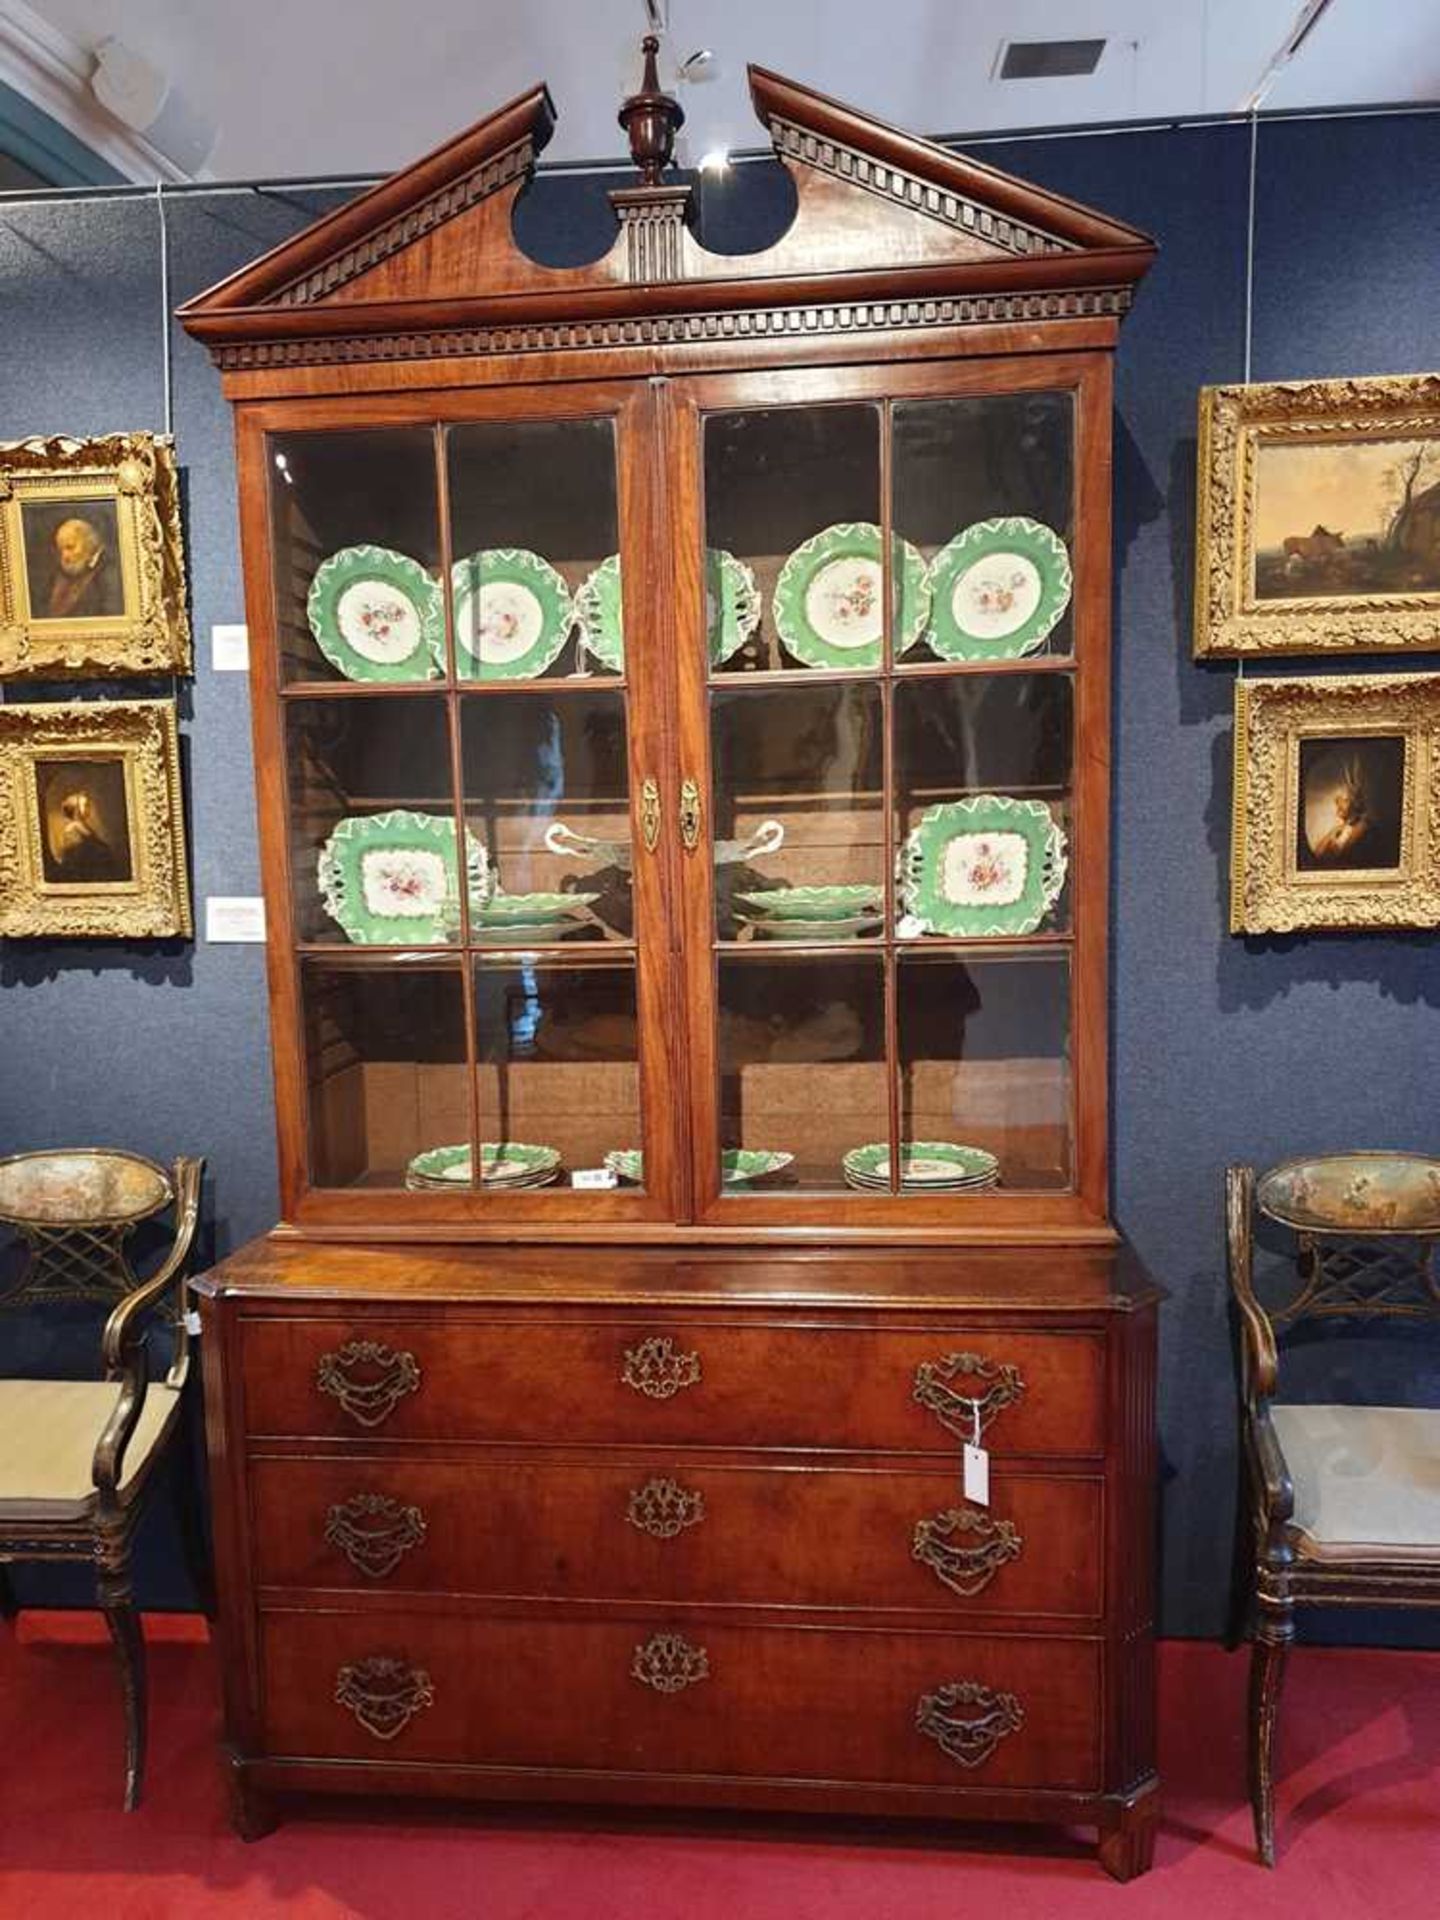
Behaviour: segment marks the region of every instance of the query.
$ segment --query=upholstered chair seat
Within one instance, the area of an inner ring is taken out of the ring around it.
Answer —
[[[1409,1556],[1432,1561],[1440,1547],[1440,1410],[1342,1405],[1290,1405],[1274,1402],[1269,1410],[1295,1494],[1290,1524],[1300,1550],[1320,1558],[1393,1560]]]
[[[97,1512],[100,1495],[94,1483],[94,1460],[98,1444],[121,1399],[122,1385],[116,1382],[37,1379],[0,1379],[0,1524],[30,1520],[81,1521]],[[122,1503],[132,1499],[168,1436],[180,1409],[180,1390],[164,1381],[151,1384],[126,1451],[117,1492]]]

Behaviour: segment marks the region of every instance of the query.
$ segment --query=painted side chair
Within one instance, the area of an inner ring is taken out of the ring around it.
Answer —
[[[1278,1398],[1281,1343],[1303,1320],[1440,1320],[1436,1243],[1440,1235],[1440,1161],[1405,1155],[1355,1153],[1286,1163],[1259,1177],[1248,1166],[1231,1166],[1226,1176],[1228,1270],[1236,1330],[1240,1412],[1240,1467],[1230,1645],[1253,1638],[1249,1707],[1249,1784],[1258,1852],[1263,1865],[1274,1865],[1274,1749],[1282,1676],[1301,1606],[1440,1606],[1440,1408],[1286,1403]],[[1294,1234],[1293,1263],[1276,1262],[1287,1297],[1267,1309],[1256,1295],[1254,1233],[1257,1212]]]
[[[0,1378],[0,1609],[14,1616],[5,1565],[18,1561],[80,1561],[95,1566],[99,1597],[121,1669],[126,1725],[125,1809],[139,1803],[144,1766],[146,1707],[143,1633],[133,1598],[130,1568],[131,1545],[165,1451],[177,1430],[190,1362],[183,1281],[198,1222],[203,1160],[179,1157],[172,1172],[138,1155],[102,1150],[19,1155],[0,1162],[0,1222],[14,1229],[29,1251],[19,1282],[0,1299],[4,1306],[72,1300],[102,1301],[108,1308],[101,1343],[102,1379]],[[137,1225],[173,1207],[173,1241],[150,1279],[138,1279],[127,1259],[126,1241]],[[190,1502],[177,1495],[187,1553],[203,1601],[208,1598]],[[147,1336],[163,1317],[172,1330],[169,1368],[152,1381]]]

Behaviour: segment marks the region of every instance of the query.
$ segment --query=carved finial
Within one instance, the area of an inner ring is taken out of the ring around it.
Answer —
[[[647,34],[642,41],[644,64],[640,90],[624,101],[618,115],[619,122],[628,134],[632,159],[647,186],[659,186],[672,156],[676,132],[684,122],[684,112],[677,99],[660,88],[657,62],[660,40],[655,34]]]

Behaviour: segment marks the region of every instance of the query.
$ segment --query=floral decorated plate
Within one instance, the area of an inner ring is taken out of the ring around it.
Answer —
[[[1045,524],[1019,515],[977,522],[952,539],[933,559],[929,572],[931,595],[929,643],[937,654],[952,660],[995,660],[1022,657],[1042,645],[1070,603],[1073,581],[1071,563],[1063,541]]]
[[[458,674],[463,678],[518,680],[537,677],[553,663],[564,647],[575,617],[570,591],[561,575],[539,555],[520,547],[482,550],[454,563],[452,578]]]
[[[709,657],[713,666],[728,660],[754,632],[761,615],[761,602],[751,569],[727,551],[710,549],[706,556],[706,610]],[[620,557],[613,554],[591,573],[575,596],[575,612],[583,634],[585,649],[604,667],[616,673],[623,671],[624,644]]]
[[[440,586],[415,559],[372,544],[342,548],[322,562],[312,579],[307,599],[307,618],[316,642],[327,659],[349,680],[376,682],[405,682],[439,677],[444,671],[444,616]]]
[[[341,818],[317,856],[317,882],[323,906],[352,944],[421,945],[454,943],[459,937],[458,885],[454,818],[396,809],[384,813]],[[486,848],[467,834],[466,863],[471,901],[482,903],[491,883]]]
[[[793,1154],[785,1152],[725,1148],[722,1152],[722,1182],[727,1185],[740,1185],[780,1170],[792,1162]],[[604,1164],[621,1178],[637,1183],[643,1180],[643,1153],[637,1149],[613,1151],[605,1156]]]
[[[822,886],[781,886],[760,891],[736,893],[735,898],[754,917],[781,921],[798,919],[806,921],[843,920],[883,910],[884,890],[882,886],[867,884]]]
[[[950,1142],[920,1141],[905,1143],[901,1149],[901,1186],[914,1189],[960,1190],[994,1185],[999,1177],[997,1157],[982,1148]],[[842,1169],[851,1184],[871,1188],[888,1188],[890,1173],[890,1149],[884,1141],[852,1149],[843,1156]]]
[[[777,632],[788,652],[805,665],[822,668],[875,669],[882,663],[884,614],[880,528],[870,523],[838,523],[809,538],[790,555],[781,570],[773,596],[773,613]],[[927,571],[920,553],[909,543],[894,536],[894,571],[901,582],[894,645],[898,656],[914,645],[926,628],[930,599]]]
[[[1060,897],[1067,871],[1066,835],[1045,802],[984,793],[929,808],[907,838],[899,859],[903,905],[917,932],[964,938],[1018,936],[1037,929]]]
[[[514,1188],[547,1184],[557,1176],[561,1156],[555,1148],[508,1142],[481,1142],[481,1185]],[[472,1155],[469,1143],[428,1149],[413,1157],[407,1168],[407,1186],[429,1188],[472,1184]]]

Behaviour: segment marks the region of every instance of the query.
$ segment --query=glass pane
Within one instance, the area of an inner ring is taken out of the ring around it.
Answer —
[[[704,422],[708,641],[712,666],[725,672],[836,667],[842,670],[879,663],[883,609],[879,587],[880,411],[867,404],[710,414]]]
[[[423,681],[443,673],[443,599],[439,585],[440,553],[434,437],[429,427],[274,434],[268,440],[278,649],[283,680]]]
[[[722,1156],[740,1150],[791,1155],[790,1163],[745,1185],[728,1179],[724,1192],[843,1189],[842,1157],[853,1148],[887,1141],[888,1127],[885,1055],[883,968],[880,954],[837,954],[822,956],[720,958],[719,967],[719,1102]]]
[[[1074,402],[1067,392],[1039,392],[895,403],[892,416],[893,526],[928,566],[931,601],[924,638],[903,654],[901,665],[931,660],[1012,658],[1034,653],[1069,655],[1073,646],[1070,604],[1074,485]]]
[[[400,968],[324,959],[301,961],[301,996],[309,1102],[311,1177],[315,1186],[403,1186],[413,1156],[438,1145],[467,1141],[469,1130],[462,977],[458,961],[427,960]]]
[[[1071,1185],[1070,963],[1068,953],[1023,951],[961,961],[951,955],[910,953],[900,956],[897,979],[902,1135],[907,1144],[922,1142],[970,1146],[995,1156],[1001,1189],[1061,1189]]]
[[[625,700],[620,690],[584,687],[504,699],[469,697],[462,702],[462,742],[466,816],[470,831],[486,851],[495,891],[472,917],[472,940],[481,945],[540,946],[563,940],[629,938],[633,932]]]
[[[928,676],[898,683],[894,692],[895,766],[902,933],[975,937],[1063,932],[1070,925],[1073,684],[1068,672]]]
[[[549,1186],[568,1187],[575,1172],[605,1168],[608,1155],[625,1154],[622,1188],[643,1185],[638,1157],[642,1142],[635,974],[631,964],[550,965],[522,956],[476,964],[475,1005],[481,1141],[539,1151],[508,1154],[520,1179],[527,1170]]]
[[[712,705],[717,931],[721,939],[833,942],[878,935],[882,931],[885,858],[883,808],[883,707],[878,683],[823,683],[809,685],[734,687],[714,691]]]
[[[299,941],[428,946],[458,941],[460,933],[456,840],[444,696],[394,696],[357,699],[316,698],[288,701],[284,708],[290,812],[290,855]]]
[[[458,678],[505,681],[622,670],[623,624],[619,576],[614,425],[608,418],[572,420],[480,423],[450,428],[447,435]]]

